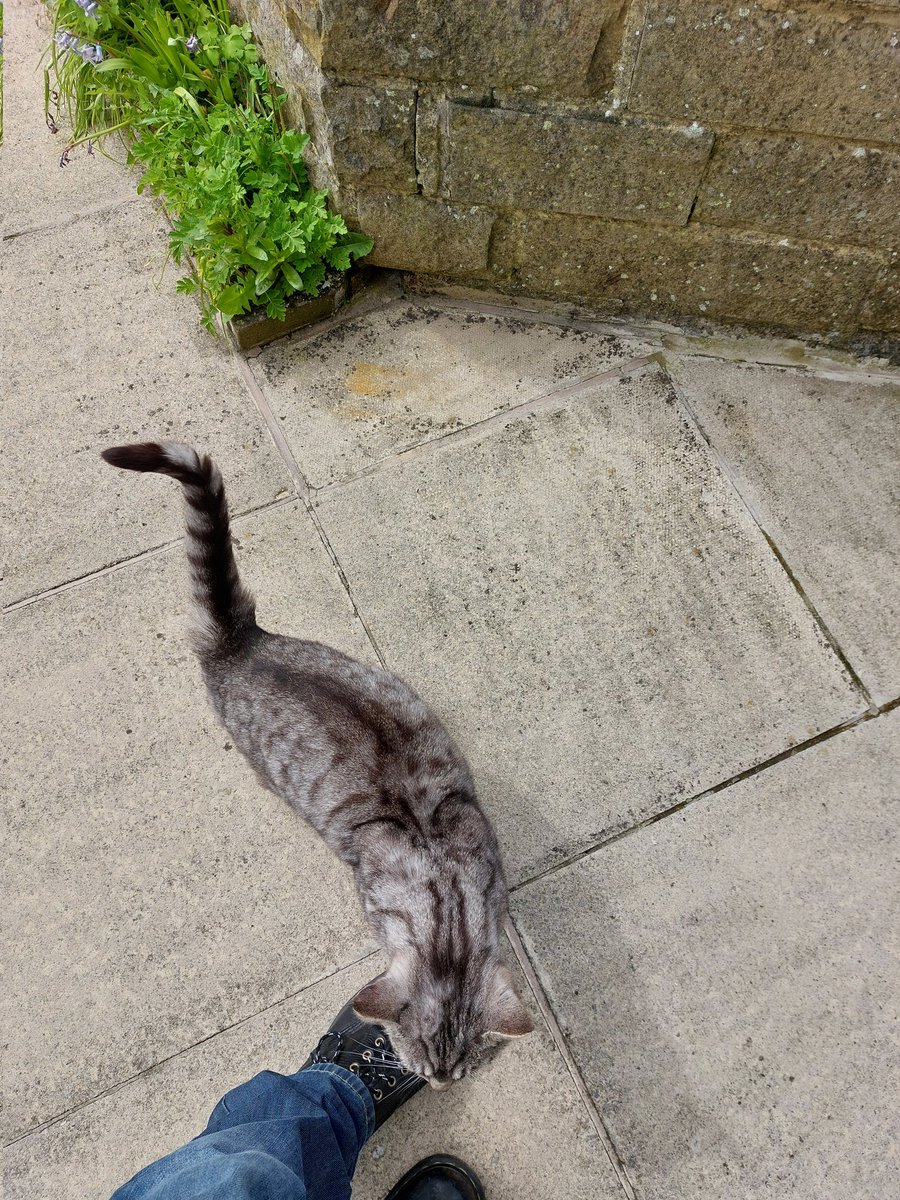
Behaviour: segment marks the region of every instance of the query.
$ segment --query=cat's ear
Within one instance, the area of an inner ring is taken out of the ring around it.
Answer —
[[[396,1022],[402,1008],[408,999],[408,990],[404,965],[395,958],[388,969],[362,988],[353,1000],[353,1008],[357,1015],[366,1020],[374,1022]]]
[[[485,1014],[488,1032],[505,1037],[513,1037],[524,1036],[534,1030],[534,1023],[530,1014],[516,992],[510,971],[504,966],[499,966],[496,971],[492,983]]]

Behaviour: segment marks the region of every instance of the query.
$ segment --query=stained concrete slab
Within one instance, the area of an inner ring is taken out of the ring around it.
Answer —
[[[738,497],[683,414],[665,374],[655,368],[588,390],[583,396],[421,453],[377,473],[322,494],[319,512],[362,613],[392,667],[411,679],[444,716],[472,763],[515,879],[520,879],[860,713],[866,706]]]
[[[0,1173],[8,1200],[101,1200],[143,1165],[182,1144],[201,1129],[220,1095],[261,1070],[296,1071],[339,1006],[379,969],[375,957],[340,972],[201,1045],[197,1045],[44,1130],[38,1131],[0,1152]],[[438,1149],[462,1154],[480,1174],[492,1200],[515,1200],[534,1195],[550,1200],[614,1200],[620,1193],[609,1162],[548,1033],[543,1029],[505,1049],[490,1067],[443,1095],[418,1094],[385,1125],[363,1149],[353,1187],[354,1200],[379,1200],[411,1163]]]
[[[287,494],[290,481],[243,386],[224,340],[215,340],[199,327],[194,299],[176,295],[174,272],[157,289],[153,281],[166,257],[165,234],[151,206],[131,205],[79,222],[76,241],[49,230],[5,241],[0,263],[0,284],[7,312],[27,314],[27,320],[2,322],[0,337],[0,428],[6,468],[0,488],[0,502],[9,515],[2,543],[2,598],[7,604],[179,536],[183,517],[172,487],[152,495],[131,476],[109,469],[97,455],[108,444],[162,437],[185,440],[212,451],[224,472],[233,509],[238,512]]]
[[[62,169],[58,162],[72,136],[63,116],[57,133],[51,133],[44,116],[44,56],[51,42],[52,26],[46,6],[37,0],[6,0],[4,11],[4,136],[0,151],[0,171],[3,181],[3,204],[0,213],[0,238],[38,227],[51,227],[60,240],[68,243],[73,254],[78,254],[79,233],[67,227],[74,217],[85,211],[134,199],[138,175],[98,151],[89,156],[86,145],[73,151],[68,167]],[[124,160],[124,151],[109,144],[108,153]]]
[[[2,626],[2,657],[7,684],[0,722],[4,761],[4,845],[9,848],[3,911],[1,1027],[5,1031],[3,1133],[12,1138],[301,988],[361,955],[369,941],[349,873],[284,803],[262,789],[213,716],[184,636],[187,591],[180,546],[7,615]],[[257,589],[260,622],[281,632],[318,637],[371,661],[371,650],[307,514],[287,504],[235,523],[246,580]]]
[[[514,913],[584,1075],[639,1195],[651,1200],[776,1196],[823,1200],[898,1195],[900,1175],[896,1152],[896,1105],[900,1076],[896,1046],[900,965],[896,917],[898,839],[895,810],[900,790],[900,713],[894,712],[859,725],[521,890],[514,898]]]
[[[295,455],[311,484],[317,488],[355,474],[392,455],[530,400],[568,380],[617,366],[650,352],[646,344],[608,335],[533,323],[513,317],[420,302],[403,301],[378,313],[345,323],[312,340],[289,338],[270,345],[252,364]]]
[[[741,366],[695,358],[678,361],[673,368],[690,404],[748,504],[752,507],[876,702],[883,703],[900,696],[900,493],[897,482],[900,459],[900,383],[894,381],[836,380],[748,365]]]

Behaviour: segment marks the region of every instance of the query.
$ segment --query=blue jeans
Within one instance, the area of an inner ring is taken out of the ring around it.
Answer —
[[[349,1200],[351,1180],[361,1148],[374,1129],[374,1105],[366,1086],[354,1074],[332,1063],[320,1063],[288,1076],[265,1071],[228,1093],[214,1109],[205,1129],[196,1139],[144,1169],[115,1192],[113,1200],[319,1200]]]

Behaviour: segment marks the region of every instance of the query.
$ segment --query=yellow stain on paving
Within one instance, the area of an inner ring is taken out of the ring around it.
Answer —
[[[400,369],[396,369],[369,362],[357,362],[345,381],[349,390],[356,395],[376,397],[394,394],[408,385],[414,373]]]

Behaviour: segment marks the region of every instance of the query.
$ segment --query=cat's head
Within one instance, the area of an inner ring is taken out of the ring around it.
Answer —
[[[491,1057],[503,1039],[525,1035],[534,1029],[532,1018],[517,994],[508,968],[499,960],[487,962],[481,968],[436,976],[413,952],[395,955],[388,970],[365,986],[354,999],[354,1008],[359,1017],[385,1026],[402,1064],[441,1091]]]

